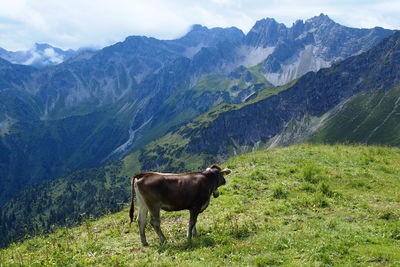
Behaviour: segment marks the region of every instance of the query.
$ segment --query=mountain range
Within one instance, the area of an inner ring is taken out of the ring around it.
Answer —
[[[0,57],[14,64],[29,65],[38,68],[42,68],[57,65],[75,56],[79,53],[88,49],[80,49],[76,51],[71,49],[65,50],[55,47],[45,43],[35,43],[33,47],[27,50],[11,51],[5,50],[7,49],[0,48]]]
[[[174,40],[161,40],[140,36],[130,36],[124,41],[97,51],[84,51],[58,65],[41,69],[15,64],[0,59],[0,183],[1,220],[0,233],[7,233],[7,242],[24,235],[23,228],[29,232],[50,228],[52,223],[79,220],[79,214],[85,212],[94,215],[117,210],[128,198],[128,177],[134,171],[154,169],[169,171],[193,170],[250,150],[306,142],[359,142],[399,146],[398,122],[399,86],[399,33],[381,28],[365,29],[353,29],[338,24],[322,14],[305,21],[298,21],[289,28],[273,19],[262,19],[246,34],[236,28],[207,28],[196,24],[184,37]]]

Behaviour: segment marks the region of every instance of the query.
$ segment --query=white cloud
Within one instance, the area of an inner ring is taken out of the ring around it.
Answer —
[[[224,27],[235,26],[247,32],[254,24],[256,20],[267,17],[271,17],[289,26],[298,19],[306,19],[324,12],[339,23],[353,27],[369,27],[380,26],[388,28],[400,28],[400,0],[365,0],[361,2],[357,0],[328,0],[324,1],[316,0],[223,0],[145,0],[98,0],[94,1],[86,0],[1,0],[0,19],[0,47],[11,49],[29,48],[34,42],[47,43],[63,48],[78,48],[84,46],[95,46],[100,47],[114,43],[121,40],[130,35],[145,35],[163,39],[170,39],[182,36],[191,25],[197,23],[211,27],[220,26]]]
[[[41,57],[41,55],[35,51],[32,51],[31,53],[31,57],[21,64],[27,65],[31,65],[34,62],[40,59]]]
[[[44,56],[49,59],[52,63],[58,64],[64,61],[63,56],[56,53],[53,48],[46,48],[44,51]]]

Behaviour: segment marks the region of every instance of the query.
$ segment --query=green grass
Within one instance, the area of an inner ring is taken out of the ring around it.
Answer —
[[[195,96],[201,95],[208,91],[211,92],[221,92],[226,91],[232,96],[237,96],[238,92],[242,90],[246,89],[255,84],[262,84],[264,89],[270,89],[274,87],[271,83],[267,81],[263,75],[261,69],[262,67],[261,64],[256,66],[248,68],[242,73],[240,78],[236,79],[227,76],[222,74],[215,74],[209,75],[201,79],[192,87],[189,89],[196,92]],[[246,82],[246,77],[247,71],[251,73],[252,77],[251,81]],[[236,92],[231,91],[231,87],[235,85],[241,89]]]
[[[396,86],[390,90],[384,91],[365,92],[357,95],[352,98],[338,111],[331,114],[328,121],[311,137],[311,141],[320,142],[322,141],[332,143],[337,142],[341,142],[373,144],[383,144],[395,146],[400,146],[400,105],[399,101],[400,97],[400,86]]]
[[[266,266],[274,265],[291,266],[400,266],[400,169],[400,149],[384,147],[303,145],[256,152],[233,158],[224,165],[233,170],[226,186],[221,187],[219,198],[211,200],[210,206],[199,216],[198,225],[199,236],[188,242],[185,237],[188,218],[187,212],[162,213],[162,228],[168,239],[168,244],[160,246],[156,235],[149,224],[147,230],[148,239],[151,247],[141,247],[136,224],[128,235],[122,232],[127,228],[128,210],[105,216],[98,220],[87,220],[80,227],[59,229],[52,234],[37,236],[0,251],[1,266],[16,265],[48,265],[155,266]]]
[[[199,95],[205,92],[206,91],[227,91],[233,82],[228,78],[224,75],[220,74],[214,74],[205,77],[199,81],[198,81],[196,85],[189,89],[196,91]]]

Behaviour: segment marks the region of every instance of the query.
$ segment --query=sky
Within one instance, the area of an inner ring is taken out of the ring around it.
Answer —
[[[0,0],[0,47],[13,51],[29,49],[35,43],[46,43],[65,49],[77,49],[81,47],[91,47],[100,48],[123,40],[129,35],[143,35],[160,39],[174,39],[184,35],[193,24],[201,24],[210,27],[226,27],[235,26],[247,33],[257,20],[268,17],[273,18],[289,27],[298,19],[304,20],[323,13],[327,15],[336,22],[349,27],[370,28],[377,26],[392,29],[400,29],[400,0]]]

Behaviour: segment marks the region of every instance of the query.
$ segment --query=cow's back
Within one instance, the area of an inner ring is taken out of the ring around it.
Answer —
[[[190,209],[196,206],[202,207],[206,201],[207,202],[211,194],[211,191],[207,185],[207,177],[201,173],[168,174],[148,172],[150,173],[140,173],[135,176],[135,185],[138,189],[145,200],[154,203],[159,203],[162,209],[171,211],[176,210]]]

